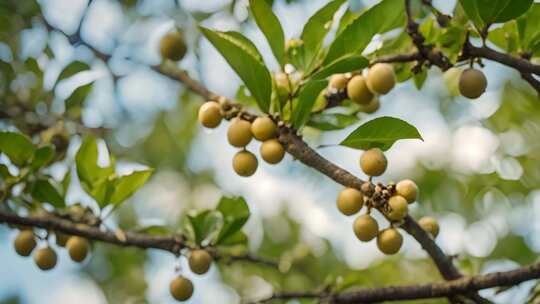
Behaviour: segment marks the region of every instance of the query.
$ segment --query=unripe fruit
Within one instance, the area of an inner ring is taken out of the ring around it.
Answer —
[[[374,94],[368,89],[364,76],[358,75],[353,77],[349,81],[347,85],[347,92],[349,99],[359,104],[367,104],[374,98]]]
[[[182,276],[178,276],[172,281],[171,282],[169,288],[170,289],[170,293],[173,297],[175,299],[178,301],[185,301],[192,297],[193,291],[193,286],[192,282],[188,279]]]
[[[390,197],[388,203],[391,210],[390,211],[387,215],[387,217],[391,220],[397,221],[402,219],[407,215],[408,211],[408,204],[406,200],[406,199],[399,195],[395,195],[395,196]]]
[[[210,101],[205,103],[199,108],[198,117],[199,122],[206,128],[216,128],[220,123],[222,119],[221,111],[220,110],[220,105],[216,102]]]
[[[262,116],[264,117],[259,117],[255,119],[251,125],[251,131],[253,135],[256,139],[260,141],[264,141],[275,137],[277,132],[277,127],[273,120],[266,116]]]
[[[161,38],[159,47],[162,58],[177,61],[181,59],[185,56],[187,49],[185,42],[181,33],[177,32],[169,32]]]
[[[360,241],[367,242],[377,237],[379,230],[378,224],[376,220],[368,214],[365,214],[360,216],[354,221],[353,226],[353,230],[355,234]]]
[[[89,246],[90,248],[89,242],[84,238],[76,236],[71,236],[68,240],[66,244],[66,247],[70,256],[73,261],[78,262],[82,262],[86,257],[89,251]]]
[[[352,215],[358,212],[362,207],[364,203],[364,199],[362,193],[356,189],[352,188],[346,188],[340,192],[337,199],[337,206],[340,212],[347,216]]]
[[[403,237],[401,235],[396,229],[392,228],[387,228],[379,233],[377,237],[377,245],[380,251],[385,254],[390,255],[397,253],[400,249],[402,245],[403,241]]]
[[[238,147],[245,147],[252,139],[251,127],[251,123],[245,120],[240,119],[236,118],[231,121],[227,134],[228,142],[233,146]]]
[[[469,98],[473,99],[477,98],[483,94],[487,86],[487,80],[485,76],[482,71],[470,68],[463,71],[460,77],[459,82],[459,90],[462,95]]]
[[[418,222],[418,223],[426,232],[430,233],[433,237],[434,238],[436,238],[439,232],[439,225],[436,219],[426,216],[427,217],[422,217]]]
[[[388,64],[382,63],[377,63],[369,69],[366,82],[368,87],[371,91],[382,95],[386,94],[394,87],[396,82],[396,78],[392,66]]]
[[[203,274],[207,272],[210,267],[212,260],[212,258],[210,254],[205,250],[193,250],[190,255],[188,260],[190,268],[194,273],[199,274]]]
[[[396,190],[397,194],[405,198],[409,204],[414,202],[415,200],[416,202],[418,192],[418,188],[415,182],[409,179],[406,179],[401,181],[397,183],[396,188]]]
[[[371,114],[377,111],[380,107],[380,102],[378,98],[376,97],[375,97],[371,99],[368,104],[360,106],[360,110],[365,113]]]
[[[17,236],[14,242],[15,251],[21,256],[25,256],[23,257],[29,256],[35,247],[36,246],[36,242],[34,234],[32,230],[22,230]]]
[[[349,80],[345,75],[346,74],[335,74],[331,76],[329,80],[329,88],[332,88],[336,90],[341,90],[346,88]]]
[[[55,252],[52,248],[48,247],[43,247],[45,248],[38,249],[34,254],[34,260],[37,266],[42,270],[49,270],[55,267],[55,266],[57,262],[57,256]]]
[[[258,162],[256,157],[253,153],[244,150],[239,152],[234,156],[233,161],[233,168],[235,172],[239,175],[244,177],[248,177],[254,174],[258,166]]]
[[[387,160],[383,152],[378,148],[373,148],[368,150],[363,153],[360,159],[360,166],[362,170],[366,175],[371,176],[378,176],[382,175],[385,171],[387,166]]]
[[[55,232],[55,240],[57,245],[61,247],[63,247],[65,246],[67,241],[69,238],[69,236],[63,233],[59,232]]]
[[[271,139],[263,142],[260,148],[260,152],[261,156],[267,163],[272,164],[276,164],[280,162],[284,157],[285,151],[283,147],[280,142],[276,139]]]
[[[278,96],[280,100],[286,100],[288,97],[290,90],[290,85],[288,77],[285,73],[276,73],[274,78],[275,80],[276,87]]]

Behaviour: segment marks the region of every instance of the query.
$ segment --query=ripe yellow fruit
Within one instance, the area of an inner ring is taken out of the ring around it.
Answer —
[[[377,237],[379,230],[378,223],[373,217],[368,214],[363,214],[356,219],[353,224],[353,230],[355,234],[360,241],[367,242]]]
[[[383,152],[378,148],[373,148],[368,150],[363,153],[360,159],[360,166],[363,172],[369,176],[378,176],[382,175],[385,171],[387,167],[387,160]]]
[[[346,88],[349,80],[347,76],[344,74],[335,74],[330,77],[328,87],[337,90],[341,90]]]
[[[239,152],[234,156],[233,161],[233,168],[236,173],[241,176],[245,177],[249,177],[255,173],[258,166],[258,162],[256,156],[252,153],[248,151],[244,150]]]
[[[172,281],[171,282],[169,287],[170,293],[176,301],[185,301],[192,297],[193,291],[193,286],[192,282],[188,279],[182,276],[178,276]]]
[[[395,74],[393,69],[390,64],[381,63],[377,63],[369,69],[366,82],[368,87],[372,92],[377,93],[383,95],[388,93],[395,86],[396,80]]]
[[[362,207],[364,203],[364,199],[363,195],[359,190],[352,188],[344,188],[339,194],[337,200],[337,206],[340,212],[347,216],[352,215],[358,212]]]
[[[487,86],[487,80],[483,72],[476,69],[470,68],[463,71],[460,77],[459,82],[459,90],[462,95],[471,99],[474,99],[479,97],[484,93]]]
[[[427,217],[422,217],[418,222],[418,223],[422,228],[433,236],[433,238],[436,238],[439,232],[440,228],[438,223],[436,219],[432,218],[433,217],[425,216]]]
[[[377,111],[380,107],[380,102],[378,98],[376,97],[375,97],[371,99],[368,104],[364,105],[361,105],[360,110],[361,111],[365,113],[371,114]]]
[[[280,162],[284,157],[285,151],[283,147],[280,142],[276,139],[270,139],[263,142],[260,148],[260,152],[261,156],[267,163],[272,164],[276,164]]]
[[[238,118],[236,118],[231,121],[227,134],[227,137],[230,144],[235,147],[244,147],[249,144],[252,139],[251,127],[251,123],[245,120]]]
[[[160,41],[159,47],[162,58],[177,61],[183,58],[187,52],[187,48],[182,34],[178,32],[169,32],[162,37]]]
[[[253,135],[256,139],[260,141],[264,141],[275,137],[277,133],[277,127],[273,120],[267,116],[263,116],[255,119],[251,125],[251,131]]]
[[[223,118],[220,109],[220,105],[216,102],[212,101],[208,101],[199,108],[198,117],[199,122],[206,128],[215,128],[219,125]]]
[[[57,256],[55,252],[52,248],[48,247],[43,247],[45,248],[38,249],[34,254],[34,260],[37,266],[42,270],[49,270],[55,267],[55,266],[57,262]]]
[[[209,269],[212,261],[212,258],[210,254],[205,250],[193,250],[190,255],[188,260],[190,268],[194,273],[198,274],[202,274],[206,273]]]
[[[367,86],[365,79],[362,75],[353,76],[349,81],[347,85],[347,92],[348,96],[352,101],[362,105],[368,104],[374,97],[374,95]]]
[[[418,192],[418,187],[415,182],[409,179],[406,179],[401,181],[397,183],[396,188],[396,190],[397,194],[405,198],[409,204],[414,202],[417,198]]]
[[[78,262],[82,262],[86,257],[89,251],[90,246],[88,240],[84,238],[77,236],[71,236],[68,240],[66,244],[66,247],[70,256],[73,261]]]
[[[63,233],[56,231],[55,234],[55,240],[57,245],[61,247],[63,247],[65,246],[67,241],[69,238],[69,236]]]
[[[407,215],[408,211],[408,203],[405,198],[399,195],[395,195],[391,197],[390,198],[388,202],[390,209],[391,209],[387,215],[387,217],[391,220],[397,221],[402,219]]]
[[[390,255],[397,253],[400,249],[402,245],[403,241],[403,237],[401,235],[396,229],[392,228],[387,228],[379,233],[377,237],[377,245],[380,251],[385,254]]]
[[[15,251],[21,256],[25,256],[23,257],[29,256],[34,249],[36,245],[36,242],[34,234],[32,230],[24,230],[20,232],[19,233],[14,242]]]

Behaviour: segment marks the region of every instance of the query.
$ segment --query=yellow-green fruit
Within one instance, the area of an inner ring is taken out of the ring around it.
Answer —
[[[436,238],[439,232],[439,225],[436,219],[426,216],[427,217],[422,217],[418,222],[418,223],[422,228],[423,229],[429,233],[435,238]]]
[[[228,141],[232,146],[239,147],[244,147],[249,144],[252,139],[251,127],[251,123],[245,120],[240,119],[236,118],[231,121],[227,134]]]
[[[19,233],[14,242],[15,251],[21,256],[29,256],[34,249],[36,245],[36,242],[34,234],[32,230],[24,230],[20,232]]]
[[[462,95],[469,98],[474,99],[480,97],[484,93],[487,86],[487,79],[482,71],[470,68],[463,71],[460,77],[459,82],[459,90]]]
[[[378,148],[373,148],[368,150],[363,153],[360,159],[360,166],[362,170],[366,175],[371,176],[378,176],[382,175],[385,171],[387,166],[387,160],[383,152]]]
[[[193,286],[192,282],[188,279],[182,276],[178,276],[172,281],[171,282],[169,288],[170,289],[170,293],[173,297],[175,299],[178,301],[185,301],[192,297],[193,291]]]
[[[415,182],[409,179],[406,179],[401,181],[397,183],[396,188],[396,190],[397,194],[405,198],[409,204],[414,202],[417,198],[418,192],[418,188]]]
[[[262,116],[255,119],[251,125],[251,131],[253,135],[256,139],[260,141],[264,141],[276,137],[277,129],[276,125],[272,119],[266,116]]]
[[[84,238],[76,236],[71,236],[68,240],[66,244],[66,247],[70,256],[73,261],[78,262],[82,262],[86,257],[89,251],[90,246],[88,241]]]
[[[206,273],[209,269],[212,261],[212,258],[210,254],[205,250],[193,250],[190,255],[188,260],[190,268],[194,273],[198,274],[202,274]]]
[[[276,164],[280,162],[284,157],[285,151],[283,147],[280,142],[276,139],[270,139],[263,142],[260,148],[260,153],[262,158],[268,163],[272,164]]]
[[[199,108],[198,117],[199,122],[206,128],[215,128],[219,125],[222,120],[222,114],[221,116],[220,105],[216,102],[210,101],[205,103]]]
[[[354,221],[353,226],[353,230],[355,234],[360,241],[367,242],[377,237],[379,230],[378,224],[376,220],[371,216],[366,214],[360,216]]]
[[[390,209],[389,214],[388,212],[387,217],[391,220],[397,221],[402,219],[407,215],[408,211],[408,203],[405,198],[399,195],[395,195],[391,197],[390,198],[388,202]]]
[[[63,247],[65,246],[67,241],[69,238],[69,236],[63,233],[59,232],[55,232],[55,240],[57,245],[61,247]]]
[[[376,97],[374,97],[369,103],[365,105],[361,105],[360,110],[365,113],[371,114],[377,111],[380,107],[380,102],[378,98]]]
[[[285,73],[276,73],[274,78],[277,90],[278,96],[281,100],[285,100],[288,96],[290,91],[290,85],[288,77]]]
[[[55,266],[57,262],[57,256],[55,252],[52,248],[48,247],[43,247],[45,248],[38,249],[34,254],[34,260],[37,266],[42,270],[49,270],[55,267]]]
[[[181,59],[185,56],[187,49],[185,42],[181,33],[177,32],[169,32],[161,38],[159,47],[162,58],[168,59],[170,60],[177,61]]]
[[[363,194],[359,190],[352,188],[344,188],[339,194],[337,200],[337,206],[340,212],[347,216],[352,215],[358,212],[362,208],[364,201]]]
[[[387,228],[379,233],[377,237],[377,245],[380,251],[385,254],[390,255],[397,253],[400,249],[402,245],[403,241],[403,237],[401,235],[396,229],[392,228]]]
[[[349,80],[346,76],[345,74],[335,74],[331,76],[329,80],[329,88],[332,88],[337,90],[341,90],[346,88]]]
[[[352,77],[349,81],[347,85],[347,92],[349,99],[359,104],[363,105],[367,104],[374,98],[374,94],[368,89],[367,84],[364,77],[360,75]]]
[[[368,87],[372,92],[377,93],[383,95],[388,93],[394,87],[396,82],[396,78],[392,66],[388,64],[382,63],[378,63],[373,66],[369,69],[366,82]]]
[[[252,153],[248,151],[240,151],[234,156],[233,161],[233,168],[235,172],[239,175],[244,177],[248,177],[254,174],[258,166],[258,162],[256,156]]]

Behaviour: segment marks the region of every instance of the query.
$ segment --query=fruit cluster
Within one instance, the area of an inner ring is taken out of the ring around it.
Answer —
[[[348,216],[356,214],[362,209],[364,205],[367,207],[367,212],[357,217],[353,224],[353,230],[356,236],[360,241],[367,242],[376,238],[378,247],[381,252],[389,255],[397,253],[401,248],[403,241],[403,237],[394,226],[405,218],[408,213],[408,205],[416,201],[418,193],[418,186],[411,180],[403,180],[396,184],[384,185],[380,183],[375,186],[371,181],[372,177],[383,175],[387,167],[387,160],[383,152],[379,148],[374,148],[364,152],[360,159],[360,166],[363,172],[370,177],[370,181],[366,182],[362,185],[360,190],[353,188],[347,188],[341,191],[337,198],[337,206],[340,212]],[[435,219],[426,216],[419,221],[420,226],[434,237],[438,235],[439,227]],[[377,209],[389,220],[391,224],[389,228],[379,230],[378,222],[371,216],[372,209]]]
[[[169,286],[169,290],[172,297],[178,301],[185,301],[191,298],[194,288],[193,283],[187,278],[181,275],[177,275],[171,282]],[[188,262],[190,268],[193,273],[201,275],[206,273],[209,269],[211,265],[213,259],[211,255],[205,250],[201,249],[197,249],[191,251],[189,255]]]
[[[26,257],[34,252],[33,256],[36,264],[40,269],[45,271],[54,268],[57,263],[57,255],[54,249],[47,244],[44,247],[34,250],[37,245],[37,236],[35,235],[33,230],[27,229],[19,232],[14,242],[15,251],[21,256]],[[85,260],[90,250],[90,245],[87,239],[77,236],[68,236],[59,232],[55,232],[56,244],[60,247],[65,247],[67,250],[72,260],[79,263]]]

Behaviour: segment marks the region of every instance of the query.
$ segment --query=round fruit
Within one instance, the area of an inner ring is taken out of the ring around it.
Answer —
[[[245,120],[240,119],[236,118],[231,121],[228,131],[227,136],[229,142],[232,146],[239,147],[245,147],[252,139],[251,127],[251,123]]]
[[[36,242],[34,234],[32,230],[22,230],[17,236],[14,242],[15,251],[21,256],[29,256],[35,247],[36,246]]]
[[[181,33],[177,32],[169,32],[161,38],[159,47],[162,58],[169,59],[175,61],[177,61],[181,59],[185,56],[187,49],[185,42]]]
[[[408,211],[408,204],[405,198],[399,195],[395,195],[395,196],[390,197],[388,203],[390,207],[390,211],[387,215],[390,220],[392,220],[397,221],[402,219],[407,215]]]
[[[335,74],[331,76],[329,80],[329,88],[332,88],[336,90],[341,90],[346,88],[349,80],[345,75],[346,74]]]
[[[276,73],[274,77],[278,95],[279,99],[283,100],[287,100],[290,90],[290,85],[288,77],[285,73]]]
[[[369,176],[378,176],[382,175],[385,171],[387,166],[387,160],[383,152],[378,148],[373,148],[368,150],[363,153],[360,159],[360,166],[363,172]]]
[[[210,267],[212,260],[212,258],[210,254],[205,250],[193,250],[190,255],[189,258],[189,264],[190,268],[194,273],[199,274],[203,274],[207,272]]]
[[[219,104],[213,101],[210,101],[205,103],[199,108],[198,117],[199,122],[206,128],[215,128],[221,123],[222,117]]]
[[[418,223],[422,228],[423,229],[429,233],[435,238],[436,238],[439,232],[439,225],[436,219],[426,216],[427,217],[422,217],[418,222]]]
[[[66,244],[66,247],[70,256],[73,261],[78,262],[82,262],[86,257],[89,251],[89,246],[90,248],[89,242],[84,238],[76,236],[71,236],[68,240]]]
[[[375,97],[371,99],[368,104],[360,106],[360,110],[365,113],[371,114],[377,111],[380,107],[380,102],[378,98],[376,97]]]
[[[255,119],[251,125],[251,131],[253,135],[256,139],[260,141],[264,141],[276,137],[277,129],[276,125],[272,119],[266,116],[262,116],[264,117],[259,117]]]
[[[365,105],[369,103],[374,97],[374,95],[368,88],[364,77],[360,75],[352,77],[349,81],[347,85],[347,92],[349,99],[359,104]]]
[[[256,157],[253,153],[244,150],[239,152],[234,156],[233,161],[233,168],[236,173],[241,176],[246,177],[250,176],[254,174],[258,166],[258,162]]]
[[[416,202],[418,192],[418,188],[415,182],[409,179],[406,179],[401,181],[397,183],[396,188],[396,190],[397,194],[405,198],[409,204],[414,202],[415,200]]]
[[[173,297],[175,299],[178,301],[185,301],[192,297],[193,291],[193,286],[192,282],[188,279],[182,276],[178,276],[172,281],[171,282],[169,288],[170,289],[170,293]]]
[[[48,247],[43,247],[45,248],[38,249],[34,254],[34,260],[37,266],[42,270],[49,270],[55,267],[55,266],[57,262],[57,256],[55,252],[52,248]]]
[[[360,241],[367,242],[377,237],[379,230],[378,223],[373,217],[368,214],[365,214],[360,216],[354,221],[353,226],[353,230],[355,234]]]
[[[283,147],[280,142],[276,139],[270,139],[263,142],[260,148],[260,153],[262,158],[268,163],[272,164],[276,164],[280,162],[284,157],[285,151]]]
[[[392,228],[387,228],[379,233],[377,237],[377,245],[380,251],[385,254],[390,255],[397,253],[400,249],[402,245],[403,241],[403,237],[401,235],[396,229]]]
[[[344,188],[339,194],[337,200],[337,206],[340,212],[346,215],[352,215],[358,212],[362,208],[364,201],[363,194],[359,190],[352,188]]]
[[[470,68],[463,71],[460,77],[459,82],[459,90],[462,95],[469,98],[473,99],[477,98],[483,94],[487,86],[487,80],[485,76],[482,71]]]
[[[63,247],[65,246],[67,241],[69,238],[69,236],[63,233],[57,231],[56,233],[55,231],[55,240],[57,245],[61,247]]]
[[[367,85],[371,91],[382,95],[386,94],[394,87],[396,82],[396,78],[392,66],[388,64],[382,63],[377,63],[369,69],[367,79],[366,81]]]

